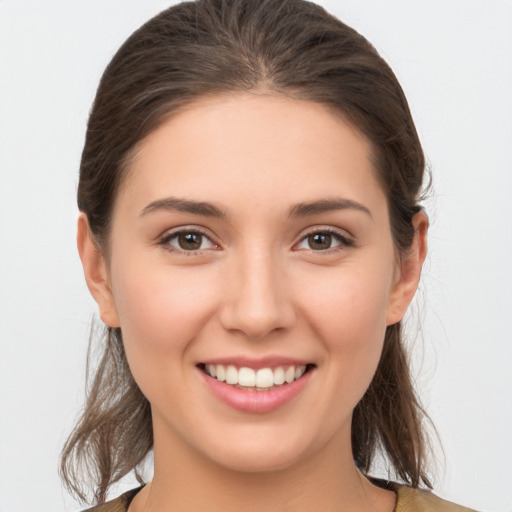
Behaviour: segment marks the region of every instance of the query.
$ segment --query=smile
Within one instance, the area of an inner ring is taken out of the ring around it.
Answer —
[[[308,369],[308,365],[296,365],[260,368],[256,370],[248,367],[237,367],[233,365],[213,364],[203,365],[202,369],[205,373],[219,381],[249,391],[268,391],[286,384],[290,384],[296,380],[300,379]]]
[[[303,364],[306,362],[276,361],[242,362],[228,361],[223,363],[219,361],[204,362],[197,365],[201,379],[215,396],[222,402],[231,408],[246,413],[269,413],[284,406],[298,397],[307,386],[317,368],[317,364]]]

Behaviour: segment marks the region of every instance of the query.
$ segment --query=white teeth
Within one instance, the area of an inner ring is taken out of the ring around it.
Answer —
[[[279,385],[284,384],[285,380],[285,372],[283,368],[279,367],[273,370],[273,381],[274,385]]]
[[[225,373],[225,367],[222,365],[216,365],[216,379],[222,382],[226,380]]]
[[[290,383],[294,381],[295,379],[295,368],[296,367],[292,366],[288,368],[285,373],[285,381],[288,383]]]
[[[254,387],[256,384],[256,375],[254,370],[250,368],[242,367],[238,373],[239,377],[238,378],[240,386],[250,387]]]
[[[226,383],[229,384],[234,385],[239,383],[239,379],[238,372],[235,366],[231,365],[227,367],[226,372]]]
[[[220,381],[232,385],[238,385],[246,388],[267,389],[287,383],[291,383],[303,376],[306,370],[306,365],[283,367],[254,369],[246,367],[237,368],[233,365],[226,366],[218,364],[216,365],[206,365],[205,370],[210,376],[215,378]]]
[[[257,371],[255,379],[255,383],[256,387],[261,388],[271,388],[274,384],[274,378],[273,371],[269,368],[265,368]]]
[[[295,370],[295,376],[294,374],[295,379],[298,379],[304,374],[306,367],[305,365],[300,365],[302,366],[298,366]]]

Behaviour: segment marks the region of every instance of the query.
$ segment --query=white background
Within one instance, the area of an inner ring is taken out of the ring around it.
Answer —
[[[406,92],[433,172],[435,194],[427,204],[432,222],[429,254],[417,309],[422,311],[422,338],[415,346],[422,398],[439,430],[444,447],[436,487],[437,494],[483,511],[512,512],[512,142],[512,0],[326,0],[321,3],[368,38],[394,68]],[[84,367],[89,322],[95,308],[84,285],[74,240],[76,216],[75,196],[78,167],[88,111],[103,68],[124,39],[144,21],[170,4],[162,0],[108,0],[84,2],[65,0],[0,0],[0,512],[77,510],[79,506],[62,491],[57,475],[57,456],[82,402]]]

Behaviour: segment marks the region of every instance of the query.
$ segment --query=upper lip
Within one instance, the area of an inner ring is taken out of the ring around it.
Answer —
[[[307,360],[282,356],[269,356],[258,358],[242,356],[231,356],[229,357],[220,357],[204,360],[199,364],[208,365],[231,365],[238,368],[245,367],[251,368],[255,370],[263,368],[270,368],[292,366],[298,366],[312,364],[312,362]]]

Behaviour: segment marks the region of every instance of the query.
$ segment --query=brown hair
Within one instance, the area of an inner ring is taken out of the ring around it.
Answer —
[[[109,226],[117,190],[135,146],[178,109],[205,95],[264,89],[296,98],[319,102],[344,115],[372,142],[376,172],[387,196],[393,237],[398,251],[403,254],[410,247],[414,234],[412,219],[417,212],[425,165],[423,153],[404,94],[393,72],[365,38],[315,4],[301,0],[201,0],[178,4],[157,15],[128,38],[107,67],[101,80],[90,116],[80,170],[77,205],[88,217],[92,233],[103,251],[108,252]],[[104,349],[89,386],[85,409],[62,454],[61,472],[66,485],[81,498],[86,498],[81,482],[86,481],[94,485],[96,501],[104,501],[109,486],[140,465],[153,446],[150,406],[132,378],[125,356],[120,329],[108,328]],[[372,383],[353,413],[352,432],[353,454],[356,466],[368,472],[379,448],[386,455],[395,475],[413,486],[430,485],[426,472],[426,438],[422,425],[424,414],[416,397],[402,340],[400,323],[387,328],[382,356]]]

